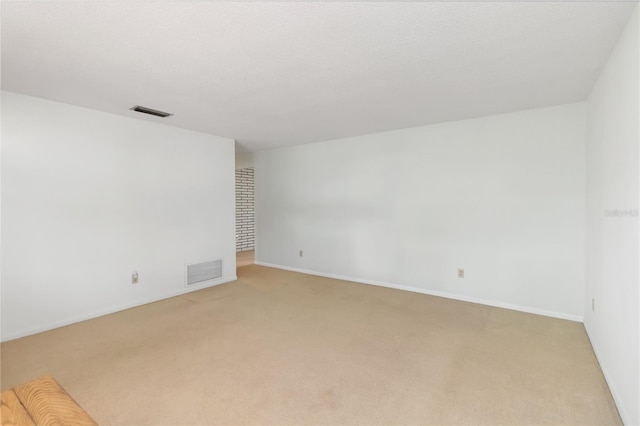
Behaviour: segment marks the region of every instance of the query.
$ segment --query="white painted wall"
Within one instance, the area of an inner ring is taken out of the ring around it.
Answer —
[[[253,161],[253,151],[250,151],[246,148],[241,145],[237,142],[235,142],[235,166],[236,170],[250,168],[252,168],[254,164]]]
[[[587,241],[585,326],[622,417],[626,424],[640,424],[639,359],[639,272],[638,268],[639,250],[639,236],[638,217],[618,217],[606,215],[616,212],[638,211],[639,205],[639,129],[640,113],[639,100],[640,54],[639,11],[637,7],[588,100],[587,157]],[[595,298],[595,310],[592,311],[591,300]]]
[[[128,307],[168,297],[185,291],[185,263],[221,258],[224,262],[224,278],[208,285],[235,279],[234,146],[233,140],[2,91],[2,337],[7,340]],[[130,274],[138,270],[140,283],[132,286]]]
[[[255,153],[257,241],[256,260],[260,263],[383,284],[574,319],[582,320],[584,303],[585,106],[584,102],[483,118],[439,124]],[[465,268],[466,277],[460,280],[456,275],[457,267]]]

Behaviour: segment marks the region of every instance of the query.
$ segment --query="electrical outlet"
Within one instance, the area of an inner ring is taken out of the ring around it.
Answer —
[[[303,250],[299,250],[299,257],[303,257]]]
[[[464,269],[462,268],[458,268],[458,272],[457,274],[458,278],[464,278]]]
[[[135,273],[134,271],[131,277],[131,283],[133,284],[137,284],[139,280],[139,279],[137,271]]]
[[[595,298],[592,298],[592,312],[595,312]]]

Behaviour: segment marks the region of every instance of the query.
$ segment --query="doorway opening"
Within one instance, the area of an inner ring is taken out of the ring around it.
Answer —
[[[253,264],[255,257],[255,209],[254,186],[254,168],[244,168],[235,170],[236,175],[235,179],[236,197],[236,266],[240,267]]]

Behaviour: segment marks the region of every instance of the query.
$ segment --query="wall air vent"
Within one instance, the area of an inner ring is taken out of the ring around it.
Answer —
[[[223,277],[222,268],[222,259],[187,265],[186,278],[186,283],[188,286],[211,280],[217,279]]]
[[[131,108],[130,109],[130,110],[160,117],[165,118],[173,115],[173,114],[153,109],[137,105]]]

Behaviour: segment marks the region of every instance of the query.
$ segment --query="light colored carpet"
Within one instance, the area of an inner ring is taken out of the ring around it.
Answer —
[[[591,424],[621,424],[620,420],[582,324],[423,295],[288,272],[253,265],[240,268],[237,281],[2,344],[2,390],[45,374],[53,375],[99,424]]]
[[[254,264],[254,250],[250,250],[246,251],[236,252],[236,263],[237,267],[241,267],[250,265]]]

